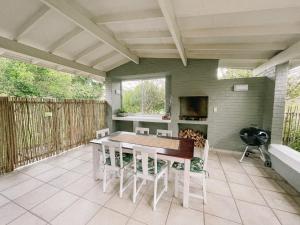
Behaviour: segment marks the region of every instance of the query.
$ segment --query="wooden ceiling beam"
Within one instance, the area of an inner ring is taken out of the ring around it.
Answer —
[[[56,41],[51,45],[48,51],[52,53],[56,51],[57,50],[62,47],[70,41],[77,35],[79,34],[84,30],[80,29],[82,28],[76,27],[74,29],[67,33]]]
[[[44,16],[50,9],[45,5],[43,5],[38,11],[22,24],[20,28],[16,32],[14,40],[18,40],[17,41],[26,33]]]
[[[93,51],[99,48],[103,45],[103,43],[99,43],[99,42],[95,44],[94,44],[87,48],[82,51],[75,56],[74,57],[74,61],[78,61],[81,58],[87,55]]]
[[[181,37],[181,34],[179,28],[177,24],[176,15],[175,15],[172,3],[170,0],[158,0],[159,5],[161,10],[163,14],[169,29],[180,56],[184,66],[187,66],[187,58],[185,52],[185,51]]]
[[[285,50],[276,55],[270,59],[265,63],[264,63],[253,70],[253,72],[256,76],[257,75],[268,69],[272,67],[289,61],[298,57],[300,57],[300,40]]]
[[[149,20],[162,19],[164,18],[162,14],[161,10],[157,9],[152,9],[154,10],[149,10],[134,12],[130,12],[114,14],[102,15],[99,16],[94,18],[93,21],[98,24],[107,24],[116,23],[133,22]]]
[[[15,52],[15,53],[24,55],[29,56],[33,58],[43,60],[41,61],[46,61],[57,64],[77,70],[79,70],[92,74],[104,77],[106,76],[106,73],[97,69],[95,69],[86,65],[75,62],[67,59],[47,52],[27,45],[19,43],[19,42],[2,37],[0,37],[0,48],[2,48],[8,51]]]
[[[138,64],[139,62],[139,58],[128,50],[128,49],[111,35],[107,31],[100,27],[84,15],[82,14],[70,4],[65,1],[55,0],[40,0],[43,2],[47,5],[61,14],[73,22],[99,40],[109,45],[115,50],[127,58],[134,62]]]

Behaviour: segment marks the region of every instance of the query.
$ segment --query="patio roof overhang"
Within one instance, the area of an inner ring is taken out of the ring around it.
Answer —
[[[254,69],[257,74],[266,69],[282,62],[291,61],[292,66],[299,66],[300,58],[299,44],[300,36],[299,24],[300,20],[300,2],[296,0],[262,0],[242,1],[238,0],[224,1],[220,0],[206,1],[193,0],[189,1],[172,0],[136,0],[132,1],[116,0],[112,1],[100,0],[22,0],[1,1],[0,14],[0,54],[6,57],[11,57],[63,71],[95,77],[103,80],[106,72],[130,61],[138,63],[140,58],[180,58],[184,66],[188,66],[188,59],[219,59],[220,66],[225,67]]]

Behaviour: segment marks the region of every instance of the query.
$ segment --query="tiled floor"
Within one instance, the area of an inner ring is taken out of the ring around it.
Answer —
[[[300,225],[300,195],[277,174],[271,169],[265,168],[259,160],[246,158],[241,165],[238,160],[241,155],[222,151],[210,151],[209,156],[209,172],[210,176],[207,181],[208,197],[208,202],[205,206],[201,200],[190,199],[190,209],[182,208],[182,200],[173,197],[174,188],[171,176],[168,192],[164,194],[157,207],[157,211],[152,211],[151,205],[152,195],[152,186],[148,185],[139,196],[135,205],[131,200],[131,190],[127,191],[121,200],[117,194],[118,186],[117,180],[113,182],[106,194],[102,192],[101,181],[94,182],[92,175],[92,151],[91,146],[86,146],[55,157],[51,158],[0,177],[0,224],[17,224],[28,225],[51,224],[76,225],[82,224],[123,225],[162,224],[173,225],[235,225],[239,224],[250,225]],[[197,182],[193,182],[192,190],[196,190]]]

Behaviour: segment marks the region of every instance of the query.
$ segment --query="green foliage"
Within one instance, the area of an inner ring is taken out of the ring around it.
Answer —
[[[144,80],[139,82],[133,87],[129,89],[123,90],[122,95],[122,105],[124,109],[128,112],[135,113],[139,113],[141,112],[147,114],[163,114],[165,110],[165,84],[164,79],[158,79],[154,80]]]
[[[253,77],[253,74],[251,70],[241,69],[227,69],[225,73],[223,74],[223,78],[225,79],[229,79],[246,78]]]
[[[103,92],[103,85],[88,78],[84,77],[76,76],[66,73],[60,72],[30,64],[28,64],[19,61],[0,58],[0,96],[32,97],[43,97],[63,99],[67,98],[74,99],[101,99]]]
[[[288,82],[287,99],[289,100],[294,99],[300,97],[300,78],[297,76],[291,76],[288,78]]]

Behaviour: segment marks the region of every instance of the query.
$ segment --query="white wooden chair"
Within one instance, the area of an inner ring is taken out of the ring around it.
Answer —
[[[149,135],[149,128],[137,127],[135,129],[135,133],[138,134]]]
[[[110,133],[109,128],[104,128],[106,129],[103,129],[96,131],[96,139],[99,139],[109,135]]]
[[[153,209],[154,211],[156,208],[156,206],[163,193],[167,191],[168,185],[168,165],[165,161],[157,159],[157,148],[141,146],[136,145],[133,148],[134,175],[133,196],[133,201],[135,204],[137,196],[141,189],[144,184],[146,184],[146,180],[155,182],[154,183]],[[158,194],[157,192],[158,188],[158,180],[164,177],[164,187],[162,191]],[[142,182],[138,188],[137,183],[138,179],[142,179]],[[141,159],[138,157],[141,156]]]
[[[127,180],[127,184],[125,184],[124,179],[124,174],[125,170],[130,169],[132,165],[133,161],[133,159],[132,154],[127,153],[123,153],[121,145],[122,144],[118,142],[104,141],[102,143],[102,151],[103,157],[102,155],[103,163],[103,192],[106,192],[106,188],[109,183],[109,181],[107,181],[107,173],[112,172],[117,172],[120,178],[120,182],[119,195],[122,198],[123,193],[127,188],[132,181],[132,179],[128,181]],[[108,149],[108,155],[105,150],[105,149]]]
[[[188,197],[193,197],[201,199],[203,199],[205,204],[207,203],[206,192],[206,178],[208,171],[207,172],[207,167],[209,148],[209,144],[207,140],[206,140],[202,158],[198,157],[194,157],[191,161],[190,172],[190,176],[191,178],[200,179],[202,186],[203,195],[200,195],[192,193],[188,193]],[[180,163],[176,162],[171,166],[175,169],[175,197],[178,197],[179,187],[179,177],[183,175],[184,167],[184,163]]]
[[[172,130],[167,130],[157,129],[157,131],[156,135],[159,136],[168,137],[172,137]]]

